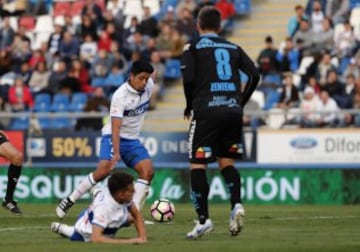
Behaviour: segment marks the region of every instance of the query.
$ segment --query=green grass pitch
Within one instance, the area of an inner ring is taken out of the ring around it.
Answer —
[[[214,231],[208,236],[196,241],[184,240],[185,234],[193,228],[194,212],[191,204],[175,204],[176,212],[175,219],[167,224],[158,223],[146,226],[149,242],[144,245],[121,245],[93,244],[77,242],[72,242],[55,234],[50,231],[50,223],[57,220],[55,213],[55,205],[39,204],[20,204],[25,214],[21,217],[13,216],[2,208],[0,212],[0,250],[5,252],[30,251],[38,252],[95,251],[105,252],[110,251],[137,251],[168,252],[219,251],[223,252],[230,251],[262,251],[266,252],[293,251],[324,251],[345,252],[349,251],[360,252],[360,206],[268,206],[264,205],[258,206],[246,206],[246,227],[238,237],[230,237],[228,230],[228,224],[229,206],[225,204],[218,204],[210,205],[210,213],[215,226]],[[77,213],[87,205],[77,203],[62,222],[73,225]],[[119,231],[117,236],[130,237],[135,235],[134,228],[130,227]],[[149,219],[149,214],[147,210],[144,215]],[[149,209],[149,205],[145,209]]]

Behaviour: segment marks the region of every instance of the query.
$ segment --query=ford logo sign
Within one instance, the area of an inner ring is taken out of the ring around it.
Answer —
[[[315,147],[317,145],[317,141],[313,138],[307,137],[299,137],[290,141],[290,145],[294,148],[301,149],[309,149]]]

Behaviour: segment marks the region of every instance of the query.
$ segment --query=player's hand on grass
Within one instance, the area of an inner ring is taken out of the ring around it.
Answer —
[[[142,237],[139,237],[131,239],[134,245],[135,244],[143,244],[147,242],[147,239]]]

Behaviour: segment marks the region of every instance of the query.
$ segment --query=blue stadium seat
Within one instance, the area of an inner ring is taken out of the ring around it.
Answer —
[[[56,112],[64,112],[69,111],[70,105],[70,100],[68,95],[64,94],[55,94],[53,98],[52,104],[51,107],[51,111]]]
[[[241,15],[247,15],[251,13],[251,0],[234,0],[234,3],[236,14]]]
[[[104,87],[106,86],[105,83],[106,78],[102,77],[96,77],[92,79],[91,84],[92,87]]]
[[[28,116],[21,116],[23,117],[18,117],[13,119],[11,123],[10,128],[12,130],[27,130],[29,127],[29,120]]]
[[[37,94],[35,97],[34,106],[33,110],[35,111],[33,112],[49,112],[51,107],[51,95],[49,94],[43,93],[45,94]]]
[[[270,84],[274,84],[278,86],[279,86],[283,83],[282,82],[280,74],[268,74],[264,77],[263,82],[263,83]]]
[[[87,94],[78,92],[80,93],[74,93],[72,96],[70,106],[70,110],[76,112],[84,111],[83,110],[83,109],[88,99],[88,98]]]
[[[50,128],[53,129],[68,129],[73,127],[71,119],[64,117],[57,117],[59,118],[55,118],[51,119],[50,124]]]
[[[121,73],[116,74],[110,73],[105,80],[105,81],[104,85],[109,87],[114,86],[112,87],[117,87],[123,84],[124,80],[124,75]]]
[[[180,67],[181,67],[181,63],[180,60],[176,59],[167,59],[165,63],[165,70],[164,77],[166,78],[173,79],[177,79],[181,78],[182,75]]]
[[[38,117],[38,119],[40,126],[41,129],[49,129],[51,128],[50,119],[45,117]]]

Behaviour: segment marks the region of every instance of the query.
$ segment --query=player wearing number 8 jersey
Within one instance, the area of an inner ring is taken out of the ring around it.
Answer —
[[[240,190],[240,175],[234,166],[236,159],[241,159],[243,154],[242,133],[242,120],[243,108],[255,89],[259,80],[259,74],[253,62],[240,47],[218,36],[220,30],[221,16],[218,10],[212,7],[204,7],[199,14],[197,22],[197,28],[200,34],[198,39],[185,45],[182,58],[182,67],[184,91],[186,99],[186,107],[184,113],[185,118],[191,119],[189,134],[189,153],[190,169],[191,197],[198,215],[198,221],[193,230],[187,234],[188,238],[195,239],[209,232],[214,228],[209,215],[207,198],[209,190],[206,174],[207,164],[217,160],[221,172],[228,187],[231,196],[230,231],[231,235],[236,235],[240,232],[243,225],[245,211],[241,203]],[[248,74],[249,80],[242,91],[241,88],[240,70]]]
[[[129,80],[119,87],[113,94],[110,109],[110,119],[107,124],[103,127],[100,149],[100,160],[96,170],[88,175],[67,198],[62,200],[56,209],[58,217],[63,218],[74,203],[85,193],[95,186],[96,183],[106,178],[121,158],[127,166],[132,168],[137,172],[139,176],[135,183],[135,192],[133,200],[137,208],[141,210],[149,190],[149,186],[153,176],[153,166],[148,152],[142,144],[139,139],[140,130],[144,120],[145,115],[150,106],[150,99],[154,83],[151,76],[154,70],[151,64],[141,61],[134,61],[132,67],[130,74]]]

